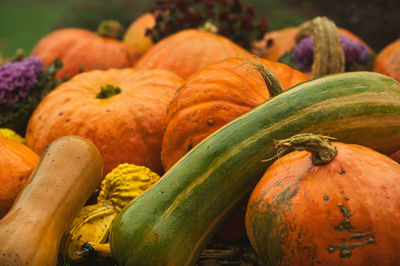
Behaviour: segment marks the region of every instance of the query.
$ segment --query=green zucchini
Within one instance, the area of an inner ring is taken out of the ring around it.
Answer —
[[[287,138],[299,133],[307,132],[335,137],[339,141],[364,145],[389,155],[400,147],[400,83],[386,76],[371,72],[349,72],[338,74],[333,74],[297,85],[267,101],[223,127],[205,139],[187,154],[166,173],[156,185],[128,205],[115,220],[111,229],[110,242],[113,256],[120,265],[194,265],[199,254],[213,235],[223,219],[241,198],[250,192],[273,160],[268,160],[276,155],[274,140]]]

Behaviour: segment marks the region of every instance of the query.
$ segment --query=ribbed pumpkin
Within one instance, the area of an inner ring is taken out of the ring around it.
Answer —
[[[160,174],[163,172],[160,157],[163,129],[166,119],[167,106],[172,98],[177,88],[182,84],[183,80],[174,73],[164,70],[111,69],[106,71],[96,70],[77,75],[69,81],[65,82],[45,97],[32,115],[28,124],[26,135],[26,144],[39,154],[45,147],[56,138],[67,135],[78,135],[90,140],[96,145],[103,157],[104,163],[104,173],[108,173],[115,167],[121,163],[129,163],[145,166]]]
[[[151,29],[155,26],[156,22],[154,15],[151,13],[145,13],[132,22],[129,26],[125,33],[123,38],[123,42],[132,46],[141,54],[144,54],[147,50],[151,48],[153,44],[153,41],[151,37],[146,35],[147,29]]]
[[[299,150],[280,157],[267,170],[251,194],[246,215],[246,227],[251,244],[266,265],[400,265],[400,258],[397,248],[400,244],[399,234],[400,226],[400,165],[384,155],[364,146],[335,142],[331,144],[325,138],[318,136],[308,136],[303,134],[277,143],[283,149],[292,147]]]
[[[296,43],[296,36],[298,32],[299,27],[290,27],[283,29],[269,32],[264,35],[263,39],[259,41],[254,43],[253,52],[259,56],[263,58],[275,61],[279,60],[285,53],[290,52],[291,49],[295,47]],[[344,35],[354,40],[358,41],[367,47],[370,52],[372,52],[372,48],[356,35],[353,33],[343,28],[338,27],[339,32]]]
[[[117,40],[113,38],[111,32],[109,37],[103,37],[95,33],[88,30],[76,28],[65,28],[56,30],[42,38],[34,47],[31,54],[38,57],[47,66],[53,62],[56,58],[62,61],[63,67],[56,73],[56,78],[60,79],[65,77],[69,78],[81,72],[97,69],[104,70],[111,68],[122,68],[131,67],[139,55],[133,47]]]
[[[395,41],[387,45],[383,50],[379,52],[375,59],[374,64],[373,71],[381,73],[391,77],[399,81],[400,81],[400,38]]]
[[[136,69],[150,69],[159,68],[169,70],[186,79],[192,74],[202,69],[208,65],[233,56],[251,56],[250,52],[237,45],[230,40],[222,36],[204,31],[193,29],[187,29],[171,35],[157,43],[141,57],[135,65]]]
[[[0,134],[0,217],[6,214],[11,207],[15,199],[39,161],[39,156],[26,146],[18,142],[9,139]]]
[[[179,89],[169,105],[168,111],[167,124],[163,139],[162,152],[162,162],[166,171],[185,154],[202,140],[216,130],[268,99],[270,94],[263,78],[259,71],[255,70],[251,63],[258,62],[275,74],[282,84],[284,89],[308,80],[304,74],[281,63],[261,59],[243,58],[230,58],[211,65],[191,76]]]

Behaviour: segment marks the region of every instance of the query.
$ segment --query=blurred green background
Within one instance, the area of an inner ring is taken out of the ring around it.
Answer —
[[[38,40],[56,28],[67,27],[79,27],[94,30],[100,21],[107,19],[117,19],[125,26],[129,25],[137,16],[147,11],[155,1],[135,0],[72,0],[65,1],[59,0],[0,0],[0,51],[7,56],[12,56],[18,48],[23,48],[27,55]],[[245,0],[244,3],[254,5],[258,15],[267,17],[270,31],[289,26],[294,26],[317,15],[326,15],[335,21],[337,25],[353,31],[378,51],[391,41],[400,37],[400,0],[343,0],[329,1],[308,0],[304,1],[296,0]]]

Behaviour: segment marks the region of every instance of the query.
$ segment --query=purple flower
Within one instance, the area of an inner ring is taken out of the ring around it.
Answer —
[[[313,45],[313,37],[308,37],[302,39],[294,48],[292,53],[292,57],[294,62],[294,66],[299,69],[303,71],[310,71],[313,61],[314,48]],[[346,64],[353,63],[364,63],[368,60],[370,53],[367,47],[360,42],[352,39],[340,33],[343,49],[345,54]]]
[[[38,80],[38,76],[40,75],[44,68],[44,64],[36,57],[28,57],[21,61],[14,62],[10,62],[0,67],[0,102],[5,102],[6,105],[9,106],[28,96],[32,90],[35,84]]]

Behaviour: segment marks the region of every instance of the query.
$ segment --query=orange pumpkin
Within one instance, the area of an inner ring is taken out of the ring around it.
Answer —
[[[269,98],[269,91],[259,71],[254,69],[248,64],[249,58],[231,58],[211,65],[191,76],[179,89],[169,105],[166,129],[164,135],[161,155],[164,168],[166,171],[187,152],[206,137],[224,125],[255,107]],[[308,80],[306,75],[282,63],[259,59],[262,64],[276,75],[281,82],[284,89]]]
[[[81,72],[97,69],[104,70],[111,68],[122,68],[131,67],[134,63],[139,55],[132,46],[121,42],[115,39],[101,36],[93,32],[83,29],[71,28],[57,30],[47,35],[38,42],[33,49],[31,54],[42,60],[46,67],[56,59],[62,60],[63,66],[56,74],[56,79],[69,78]]]
[[[237,45],[230,40],[222,36],[204,31],[193,29],[187,29],[174,34],[158,42],[139,59],[135,66],[138,69],[150,69],[159,68],[168,70],[174,72],[185,79],[194,73],[202,69],[208,65],[233,56],[251,56],[250,52]]]
[[[338,142],[330,144],[324,140],[315,140],[315,142],[296,142],[301,151],[296,151],[279,158],[267,170],[251,194],[246,215],[246,225],[248,236],[253,247],[263,261],[269,265],[400,265],[400,258],[397,248],[400,244],[399,232],[400,206],[400,166],[388,157],[366,147]],[[281,147],[293,145],[287,139]]]
[[[280,30],[272,31],[265,34],[262,40],[254,43],[253,50],[254,53],[263,58],[275,61],[277,61],[286,53],[291,51],[296,45],[296,36],[298,32],[298,27],[291,27]],[[349,31],[345,29],[338,27],[339,32],[344,35],[354,40],[361,42],[372,53],[373,51],[370,46],[361,39],[356,35]]]
[[[400,81],[400,38],[386,46],[383,50],[379,52],[374,61],[373,71],[381,73],[391,77],[399,81]]]
[[[172,98],[177,88],[182,84],[183,80],[174,73],[164,70],[111,69],[106,71],[96,70],[80,74],[62,84],[44,98],[30,118],[27,128],[26,137],[26,144],[38,153],[42,152],[47,145],[59,137],[67,135],[77,135],[88,139],[94,143],[102,155],[104,162],[104,173],[108,173],[121,163],[129,163],[146,166],[159,174],[163,173],[160,156],[163,128],[165,123],[167,106]]]
[[[129,26],[125,33],[123,38],[123,42],[134,47],[140,54],[143,54],[153,46],[153,41],[151,37],[146,35],[147,29],[151,29],[155,26],[156,22],[155,17],[152,13],[145,13],[132,22]]]
[[[38,163],[39,159],[39,156],[26,146],[18,142],[6,138],[0,134],[0,207],[0,217],[6,214],[11,207],[19,192]]]

